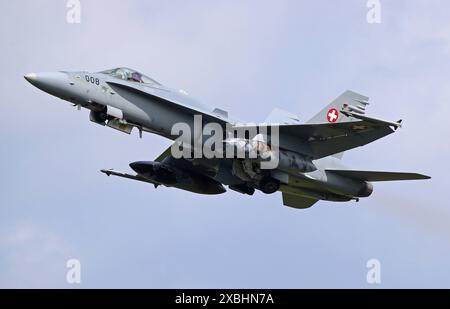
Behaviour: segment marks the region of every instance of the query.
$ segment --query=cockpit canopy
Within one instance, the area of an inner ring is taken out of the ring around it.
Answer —
[[[101,73],[115,77],[124,80],[129,81],[146,84],[153,85],[160,85],[159,83],[145,75],[138,72],[132,69],[131,69],[123,67],[121,68],[117,68],[100,72]]]

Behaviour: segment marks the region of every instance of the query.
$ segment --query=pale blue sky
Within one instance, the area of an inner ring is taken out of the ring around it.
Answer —
[[[78,258],[82,265],[82,288],[299,288],[303,287],[372,288],[366,281],[366,261],[371,258],[380,259],[382,267],[382,287],[450,287],[450,212],[448,200],[447,160],[450,154],[447,135],[450,131],[447,106],[450,100],[450,2],[433,0],[382,1],[382,24],[371,25],[366,22],[366,0],[312,1],[82,1],[82,22],[78,25],[66,24],[66,1],[47,0],[0,2],[0,35],[2,47],[0,162],[0,287],[72,287],[65,282],[67,259]],[[89,122],[87,111],[78,112],[67,103],[39,91],[24,81],[23,74],[35,71],[80,70],[96,71],[119,66],[133,67],[171,87],[184,89],[205,103],[226,109],[238,119],[261,122],[274,106],[286,109],[306,120],[347,88],[371,97],[370,114],[391,120],[404,119],[405,127],[395,134],[345,155],[345,163],[356,169],[415,171],[433,176],[432,181],[376,184],[373,196],[358,203],[338,204],[323,202],[306,211],[283,208],[280,195],[248,197],[231,192],[221,196],[207,197],[165,188],[156,190],[145,184],[106,177],[97,170],[104,168],[127,170],[129,161],[154,159],[170,142],[158,136],[147,135],[141,140]]]

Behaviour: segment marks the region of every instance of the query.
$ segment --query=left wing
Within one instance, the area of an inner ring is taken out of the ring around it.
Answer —
[[[112,169],[102,169],[100,171],[108,176],[115,176],[139,181],[144,182],[150,183],[156,186],[162,185],[161,184],[153,180],[149,179],[143,177],[138,174],[133,175],[126,173],[118,171],[116,171]],[[161,162],[167,157],[171,155],[171,147],[167,149],[160,155],[154,160],[157,162]]]
[[[139,181],[144,182],[150,183],[156,186],[162,185],[161,184],[155,181],[153,181],[149,179],[147,179],[139,175],[133,175],[111,169],[106,170],[106,169],[99,170],[108,176],[112,176],[111,175],[123,178],[125,178]]]
[[[224,125],[228,122],[228,112],[219,109],[209,110],[208,107],[201,105],[197,102],[192,101],[192,99],[184,96],[182,100],[171,91],[163,90],[156,88],[149,90],[147,86],[135,85],[132,87],[125,82],[121,81],[107,81],[108,85],[119,95],[133,102],[133,97],[137,96],[146,99],[150,99],[165,105],[170,105],[180,110],[186,111],[190,114],[200,114],[209,121],[215,122]]]

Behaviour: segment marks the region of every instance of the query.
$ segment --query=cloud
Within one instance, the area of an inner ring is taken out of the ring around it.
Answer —
[[[67,287],[65,280],[66,268],[66,262],[71,256],[73,249],[63,239],[53,232],[32,222],[18,222],[13,225],[3,226],[0,230],[0,250],[2,253],[0,260],[0,287],[5,288],[20,288]]]

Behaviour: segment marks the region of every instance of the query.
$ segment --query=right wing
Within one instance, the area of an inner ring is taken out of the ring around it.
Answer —
[[[376,140],[393,133],[395,129],[399,127],[401,123],[394,123],[372,118],[364,117],[364,120],[360,120],[347,122],[334,123],[290,125],[279,125],[279,142],[280,148],[292,150],[306,155],[314,159],[318,159],[368,144]],[[253,125],[245,126],[238,126],[232,127],[238,129],[248,129],[254,127]],[[271,125],[263,125],[267,128]]]
[[[351,91],[347,91],[340,96],[322,110],[306,124],[297,124],[298,120],[295,116],[288,116],[288,112],[280,111],[273,112],[269,118],[272,123],[256,126],[256,127],[266,129],[270,126],[278,126],[279,130],[279,144],[280,148],[286,149],[305,154],[313,159],[318,159],[343,152],[350,149],[365,145],[392,133],[401,126],[401,121],[393,122],[367,117],[365,113],[366,107],[369,103],[367,97]],[[255,125],[238,125],[233,128],[242,129],[256,128]],[[277,116],[282,115],[281,120],[274,123],[273,121],[281,118],[272,116],[272,114]]]

